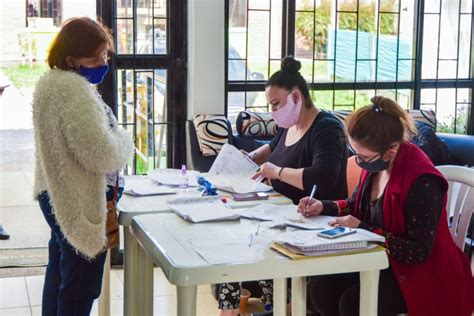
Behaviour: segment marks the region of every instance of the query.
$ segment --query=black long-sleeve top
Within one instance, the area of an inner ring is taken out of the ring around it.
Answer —
[[[329,113],[324,111],[320,111],[314,120],[311,126],[299,141],[292,145],[286,147],[285,142],[288,129],[280,129],[270,144],[271,154],[268,161],[280,167],[296,168],[294,169],[304,168],[303,173],[303,190],[281,181],[277,180],[272,180],[272,184],[275,190],[284,195],[292,199],[293,203],[298,204],[300,199],[309,195],[314,184],[318,185],[315,197],[319,199],[329,199],[333,200],[347,198],[347,181],[346,177],[347,157],[348,156],[346,139],[343,125],[336,117]]]
[[[421,176],[414,181],[410,189],[405,202],[404,207],[407,235],[403,237],[394,236],[388,232],[382,232],[386,237],[389,251],[392,257],[399,262],[410,263],[417,263],[425,261],[431,252],[441,213],[444,193],[445,192],[443,184],[437,176],[427,174]],[[378,232],[383,225],[383,201],[385,193],[380,197],[374,201],[370,201],[370,197],[372,186],[372,182],[374,174],[370,174],[367,179],[363,188],[360,213],[361,215],[359,228],[365,229]],[[338,207],[336,203],[332,201],[323,201],[323,210],[322,215],[330,215],[334,216],[338,215]],[[359,188],[357,188],[352,197],[347,200],[348,207],[343,214],[351,214],[355,204],[355,199]]]

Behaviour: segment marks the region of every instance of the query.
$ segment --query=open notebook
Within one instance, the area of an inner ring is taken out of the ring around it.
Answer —
[[[233,193],[245,193],[270,191],[273,188],[262,183],[258,180],[252,180],[251,178],[258,170],[259,166],[235,147],[228,144],[224,144],[210,169],[208,174],[206,174],[206,178],[218,189]]]
[[[167,202],[167,205],[178,215],[191,222],[196,223],[213,221],[236,220],[241,217],[234,211],[223,203],[219,197],[215,196],[206,196],[204,197],[186,197],[174,199]]]
[[[326,253],[358,249],[365,249],[369,247],[369,242],[378,242],[382,243],[386,241],[384,237],[373,233],[363,229],[357,229],[356,233],[344,236],[334,239],[329,239],[317,236],[317,233],[313,231],[296,231],[285,233],[279,236],[275,242],[287,248],[296,253],[301,254],[321,252]]]

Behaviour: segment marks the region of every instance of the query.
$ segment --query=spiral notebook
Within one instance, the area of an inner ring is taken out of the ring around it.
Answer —
[[[369,246],[369,242],[378,242],[382,243],[386,241],[384,237],[373,233],[363,229],[357,229],[356,233],[344,236],[334,239],[329,239],[317,236],[317,233],[313,231],[295,231],[282,234],[275,242],[287,248],[296,253],[302,254],[309,253],[335,251],[341,251],[367,248]]]

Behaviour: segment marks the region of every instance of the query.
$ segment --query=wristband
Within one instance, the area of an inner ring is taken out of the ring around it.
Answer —
[[[285,167],[281,167],[281,169],[280,169],[278,174],[278,178],[281,182],[281,174],[283,170],[284,168],[285,170]]]
[[[345,215],[345,211],[348,207],[348,204],[346,200],[338,200],[336,201],[335,201],[339,208],[339,216]]]

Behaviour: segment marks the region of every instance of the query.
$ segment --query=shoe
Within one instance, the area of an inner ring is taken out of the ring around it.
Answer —
[[[7,240],[11,237],[10,236],[4,229],[2,225],[0,225],[0,240]]]

